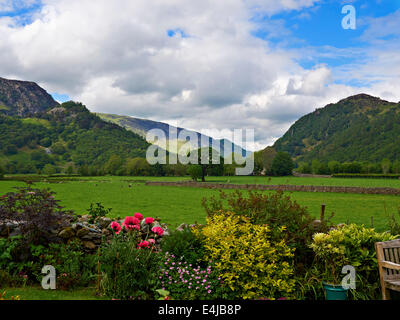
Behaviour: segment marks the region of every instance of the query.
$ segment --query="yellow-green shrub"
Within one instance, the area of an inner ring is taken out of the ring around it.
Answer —
[[[267,225],[256,225],[251,223],[249,218],[233,214],[234,213],[220,213],[207,218],[207,225],[194,231],[203,240],[206,251],[205,259],[212,260],[219,271],[225,285],[229,286],[237,298],[250,299],[266,298],[272,299],[290,296],[294,288],[292,259],[293,259],[293,250],[288,247],[283,240],[279,242],[271,242],[270,231]],[[281,231],[285,231],[282,226]]]
[[[356,289],[351,291],[352,298],[357,299],[378,299],[380,290],[379,279],[379,273],[377,263],[376,253],[374,244],[377,242],[392,240],[396,238],[388,233],[378,233],[372,228],[366,228],[362,225],[350,224],[332,230],[328,233],[318,233],[313,236],[313,242],[311,246],[316,256],[314,266],[320,278],[325,281],[340,284],[343,274],[341,274],[342,267],[346,265],[350,265],[354,267],[356,271]]]

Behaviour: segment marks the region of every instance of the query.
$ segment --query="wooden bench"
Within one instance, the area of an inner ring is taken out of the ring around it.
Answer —
[[[383,242],[379,242],[374,245],[376,249],[380,280],[382,292],[382,296],[383,300],[390,300],[390,291],[388,290],[400,291],[400,240],[393,240],[391,241]]]

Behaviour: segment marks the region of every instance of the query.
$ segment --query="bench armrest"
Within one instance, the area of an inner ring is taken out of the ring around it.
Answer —
[[[398,264],[391,262],[387,261],[384,261],[380,262],[381,266],[388,269],[396,270],[400,270],[400,264]]]

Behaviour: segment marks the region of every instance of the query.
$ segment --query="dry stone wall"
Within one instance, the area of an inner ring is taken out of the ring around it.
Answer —
[[[394,188],[377,187],[375,188],[353,187],[335,186],[323,186],[301,185],[272,185],[250,184],[233,184],[211,183],[205,183],[188,181],[178,182],[164,182],[148,181],[145,185],[158,186],[168,186],[189,187],[198,188],[221,189],[231,189],[254,190],[268,190],[285,191],[308,192],[320,192],[343,193],[368,194],[400,195],[400,189]]]

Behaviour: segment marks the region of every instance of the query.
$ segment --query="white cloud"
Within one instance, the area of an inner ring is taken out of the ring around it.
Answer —
[[[307,71],[295,62],[296,55],[291,51],[272,49],[266,41],[252,37],[250,32],[258,28],[251,18],[260,13],[269,15],[286,10],[297,10],[314,5],[318,0],[232,0],[228,1],[140,0],[44,0],[42,9],[34,15],[33,22],[24,26],[13,24],[12,18],[0,18],[0,74],[5,77],[36,81],[52,92],[64,93],[84,103],[93,111],[123,114],[163,121],[176,121],[179,126],[197,130],[210,129],[256,128],[256,147],[267,146],[285,132],[293,121],[316,108],[358,92],[364,89],[332,84],[337,71],[324,66],[319,66]],[[180,36],[168,37],[167,30],[182,30],[187,37]],[[393,87],[377,88],[372,92],[391,94]],[[5,7],[12,2],[0,0],[0,8]],[[277,26],[273,25],[268,30],[273,33]],[[381,51],[380,61],[386,59]],[[377,76],[383,72],[376,67]],[[358,67],[358,72],[367,72]],[[395,76],[399,72],[392,68]]]

